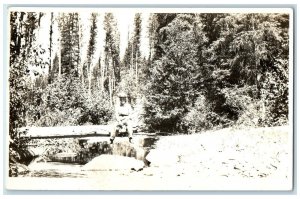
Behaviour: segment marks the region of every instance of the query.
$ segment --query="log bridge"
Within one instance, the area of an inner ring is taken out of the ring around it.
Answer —
[[[19,136],[21,138],[37,139],[58,138],[67,138],[88,137],[109,137],[112,129],[112,125],[91,125],[87,126],[71,126],[49,127],[23,127],[18,130]]]
[[[121,136],[126,136],[126,138],[117,137],[113,145],[108,144],[113,125],[90,125],[88,126],[76,126],[54,127],[26,127],[20,128],[18,132],[20,138],[32,140],[35,139],[46,139],[69,138],[78,138],[81,148],[80,152],[76,151],[65,153],[58,153],[47,156],[50,161],[72,163],[79,163],[83,164],[89,162],[92,158],[102,154],[120,155],[123,156],[132,157],[139,160],[143,160],[146,166],[150,163],[145,158],[149,152],[150,148],[157,139],[155,135],[151,134],[137,133],[134,134],[134,143],[130,144],[128,141],[127,134],[121,134]],[[43,155],[45,150],[42,146],[30,146],[29,149],[32,153],[32,159]]]

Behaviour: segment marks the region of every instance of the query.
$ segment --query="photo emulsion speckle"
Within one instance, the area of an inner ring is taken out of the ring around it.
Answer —
[[[293,186],[293,89],[292,85],[293,73],[293,11],[288,9],[234,9],[138,9],[128,8],[110,9],[106,8],[80,9],[10,8],[7,16],[8,62],[9,120],[7,133],[6,188],[10,190],[198,190],[291,190]]]

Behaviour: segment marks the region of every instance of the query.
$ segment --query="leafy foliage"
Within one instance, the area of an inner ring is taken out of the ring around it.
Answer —
[[[39,17],[43,14],[33,13],[15,12],[11,12],[10,24],[11,28],[11,38],[10,49],[11,53],[10,60],[10,75],[9,79],[10,93],[10,112],[9,133],[11,138],[15,139],[17,135],[16,129],[27,124],[25,119],[27,107],[29,101],[27,97],[28,95],[29,87],[28,83],[29,66],[35,65],[42,68],[47,64],[38,57],[45,52],[40,46],[35,43],[35,30],[38,26]]]
[[[48,85],[41,96],[42,100],[41,107],[40,105],[39,109],[44,110],[40,113],[40,117],[36,124],[36,125],[41,126],[59,126],[72,125],[95,124],[105,124],[111,119],[112,115],[112,110],[109,105],[107,97],[105,99],[105,93],[93,93],[91,98],[87,89],[82,85],[79,79],[76,79],[71,82],[69,79],[62,79],[56,81],[52,84]]]
[[[189,107],[190,110],[183,119],[184,124],[188,127],[188,132],[191,133],[202,131],[209,129],[213,129],[216,125],[218,118],[220,121],[220,119],[216,113],[212,111],[212,109],[209,104],[205,98],[206,97],[202,95],[197,98],[195,103],[194,106]]]
[[[197,73],[198,59],[197,55],[199,48],[204,39],[204,35],[197,35],[194,30],[193,23],[194,19],[192,15],[182,14],[173,19],[168,25],[160,30],[160,33],[164,39],[160,46],[162,55],[159,59],[153,60],[152,67],[150,70],[151,81],[149,85],[149,92],[146,106],[146,110],[149,117],[146,121],[153,130],[173,131],[182,130],[186,128],[182,123],[182,119],[188,111],[188,106],[194,102],[196,98],[195,88],[197,84],[197,80],[195,78]],[[200,40],[197,36],[203,37]]]
[[[287,50],[288,34],[288,16],[284,14],[259,14],[248,13],[244,14],[201,14],[193,16],[186,14],[152,14],[150,24],[150,52],[154,54],[150,54],[149,83],[148,91],[146,95],[148,102],[146,106],[147,117],[146,121],[150,129],[175,131],[179,129],[195,131],[232,125],[269,126],[285,124],[288,120],[288,54]]]

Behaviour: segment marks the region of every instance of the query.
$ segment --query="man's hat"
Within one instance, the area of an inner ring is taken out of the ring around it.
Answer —
[[[119,97],[122,98],[120,97],[126,98],[127,96],[128,95],[124,92],[120,92],[118,95],[118,97]]]

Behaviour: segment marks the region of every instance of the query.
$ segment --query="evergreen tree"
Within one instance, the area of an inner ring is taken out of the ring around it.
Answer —
[[[91,21],[92,23],[90,27],[90,37],[88,46],[87,57],[87,64],[88,84],[88,90],[90,95],[91,95],[91,91],[92,77],[93,73],[92,66],[92,61],[95,51],[97,28],[97,24],[96,26],[97,20],[97,15],[96,13],[92,13],[91,16]]]
[[[104,82],[106,88],[109,94],[109,97],[111,105],[113,104],[113,94],[115,90],[117,84],[119,83],[120,79],[120,66],[119,45],[119,35],[116,23],[114,17],[112,13],[106,13],[104,19],[105,41],[104,51],[105,53],[105,61],[106,69],[105,71],[107,75],[106,74],[106,79]]]
[[[80,57],[79,54],[79,24],[78,20],[79,14],[77,13],[64,13],[61,19],[61,25],[60,23],[61,29],[61,74],[71,77],[77,77],[79,76],[78,71],[78,65]]]
[[[198,71],[199,65],[197,54],[199,49],[199,45],[203,45],[204,38],[199,39],[195,33],[193,24],[195,21],[195,16],[192,14],[178,14],[175,18],[159,30],[159,40],[163,41],[159,46],[159,50],[160,54],[154,57],[158,58],[154,60],[152,64],[150,76],[151,81],[148,90],[149,92],[147,98],[148,102],[146,106],[146,111],[149,117],[146,121],[152,129],[175,132],[173,131],[186,130],[182,120],[188,111],[188,106],[196,100],[197,93],[195,89],[196,80],[194,79]]]
[[[139,70],[141,59],[140,44],[141,46],[141,21],[142,23],[141,15],[142,14],[139,13],[135,14],[134,23],[134,33],[132,47],[132,69],[133,67],[135,71],[135,75],[136,85],[138,85],[138,78]]]
[[[259,109],[259,118],[261,125],[272,122],[265,120],[268,118],[273,118],[273,116],[267,117],[271,110],[267,110],[270,105],[264,104],[270,102],[266,97],[270,91],[262,88],[265,85],[271,86],[270,78],[274,80],[280,74],[286,74],[287,71],[281,69],[286,68],[287,59],[279,64],[276,60],[285,57],[280,52],[284,52],[283,43],[287,42],[281,36],[283,31],[278,25],[277,19],[279,15],[269,14],[237,14],[225,15],[217,21],[218,26],[220,30],[220,36],[210,44],[205,56],[209,58],[207,64],[212,67],[212,77],[206,81],[207,95],[208,100],[215,106],[211,109],[221,117],[226,117],[231,120],[236,121],[247,111],[247,107],[250,107],[251,99],[256,101],[260,106],[256,108]],[[287,89],[281,97],[287,96]],[[273,76],[278,70],[281,70],[277,75]],[[255,114],[254,110],[250,111]]]
[[[121,76],[122,76],[120,84],[119,89],[125,91],[130,95],[130,99],[136,99],[138,94],[140,93],[139,79],[143,76],[142,72],[142,68],[145,67],[141,53],[141,25],[142,21],[140,13],[136,13],[135,17],[133,22],[134,26],[133,34],[131,38],[129,38],[129,31],[128,34],[128,42],[122,64],[123,66],[123,70]]]

